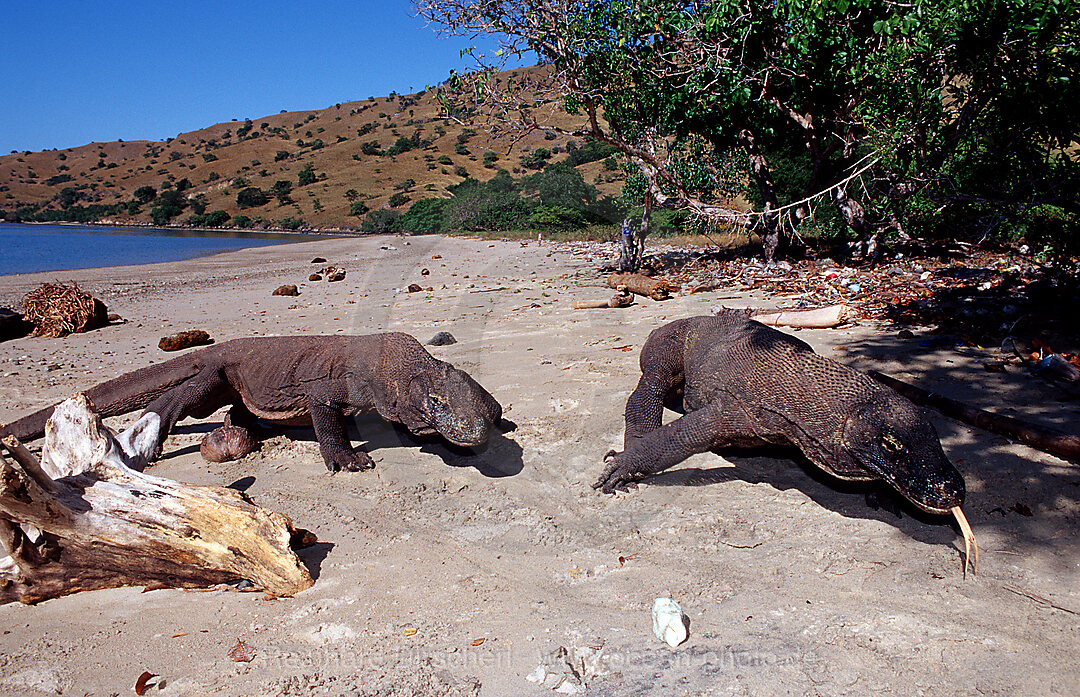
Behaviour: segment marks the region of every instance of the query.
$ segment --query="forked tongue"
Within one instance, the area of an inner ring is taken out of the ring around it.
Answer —
[[[972,573],[977,572],[978,562],[978,545],[971,528],[967,520],[960,507],[958,506],[949,509],[957,521],[964,537],[965,545],[964,572],[964,577],[966,578],[969,561],[972,561],[971,550],[974,547],[974,555],[972,567]]]

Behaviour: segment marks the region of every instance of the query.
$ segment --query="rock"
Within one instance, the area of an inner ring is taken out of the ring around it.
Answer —
[[[255,450],[257,444],[247,428],[228,425],[215,429],[205,436],[200,445],[200,453],[207,462],[220,463],[240,459]]]
[[[420,271],[422,276],[426,276],[430,275],[430,270],[426,268],[424,268]]]
[[[30,322],[26,321],[21,313],[5,308],[0,308],[0,341],[8,340],[23,337],[30,333],[34,325]]]
[[[320,274],[316,273],[312,273],[307,280],[312,281],[318,281],[322,280],[322,276]]]
[[[436,346],[451,345],[457,343],[456,338],[448,332],[444,331],[440,331],[427,341],[426,345]]]
[[[312,259],[311,263],[326,263],[326,259],[322,257],[316,257]]]
[[[342,269],[328,275],[326,279],[329,282],[334,282],[344,280],[346,276],[346,272]]]
[[[299,296],[299,291],[296,285],[286,284],[288,285],[283,285],[273,291],[272,295],[277,296]]]
[[[678,604],[670,598],[656,598],[652,611],[654,635],[674,648],[687,640],[688,636],[688,620]]]
[[[176,351],[191,347],[212,344],[214,341],[206,331],[202,330],[190,330],[163,337],[159,340],[158,347],[164,351]]]
[[[407,289],[408,292],[411,293],[421,292],[423,289],[419,284],[413,283],[408,286]]]

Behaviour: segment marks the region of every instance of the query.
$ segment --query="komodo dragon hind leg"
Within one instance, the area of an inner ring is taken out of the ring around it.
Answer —
[[[659,427],[634,440],[624,452],[615,454],[593,487],[607,493],[612,493],[616,490],[624,491],[637,480],[664,470],[695,454],[712,450],[728,444],[723,436],[723,410],[718,403],[713,402],[670,423]]]
[[[348,439],[345,420],[341,410],[309,400],[309,408],[313,426],[323,459],[329,471],[359,471],[374,468],[375,463],[367,453],[353,449]]]

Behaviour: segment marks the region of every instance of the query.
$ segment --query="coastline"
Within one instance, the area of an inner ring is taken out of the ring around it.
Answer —
[[[525,678],[543,664],[555,676],[572,674],[554,655],[582,658],[590,694],[848,693],[856,681],[893,694],[924,694],[1069,692],[1075,676],[1075,616],[1018,596],[1013,587],[1080,610],[1080,540],[1075,468],[1060,460],[935,416],[945,449],[969,478],[968,514],[984,552],[978,576],[961,576],[960,539],[948,523],[905,510],[902,517],[866,506],[862,492],[816,476],[782,454],[698,455],[627,494],[604,496],[591,489],[608,448],[621,448],[624,404],[640,373],[637,353],[651,330],[678,317],[707,313],[713,304],[759,308],[776,302],[760,292],[717,291],[605,310],[571,310],[571,301],[611,297],[599,266],[617,252],[614,244],[495,241],[464,237],[363,235],[243,249],[182,261],[0,277],[0,306],[46,281],[77,282],[126,321],[61,339],[22,339],[0,343],[0,422],[107,379],[178,355],[158,350],[160,336],[202,328],[219,342],[241,336],[405,331],[423,342],[439,331],[452,332],[458,343],[429,351],[467,371],[498,398],[516,428],[473,453],[406,436],[374,419],[359,420],[353,442],[371,452],[377,467],[369,472],[329,474],[309,430],[275,432],[256,452],[235,463],[206,464],[197,453],[201,436],[221,423],[222,414],[181,423],[148,473],[193,484],[235,486],[259,505],[287,515],[322,541],[303,555],[318,577],[314,587],[292,598],[269,599],[258,593],[120,589],[83,593],[33,606],[0,606],[0,693],[13,695],[126,693],[144,670],[161,675],[166,684],[146,694],[269,697],[310,694],[525,695],[558,694]],[[967,399],[1006,400],[1023,416],[1042,414],[1049,399],[1018,374],[985,376],[977,356],[902,344],[888,326],[862,325],[797,333],[821,353],[864,369],[877,368]],[[691,619],[690,640],[676,651],[653,638],[649,612],[657,596],[677,599]],[[344,282],[307,282],[316,255],[348,270]],[[254,650],[251,662],[237,663],[228,654],[239,639]],[[270,295],[287,282],[301,288],[297,298]],[[1017,502],[1031,506],[1033,517],[1007,512]],[[120,428],[136,415],[106,421]]]

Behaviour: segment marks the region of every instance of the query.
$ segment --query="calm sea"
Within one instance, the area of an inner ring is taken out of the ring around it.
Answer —
[[[0,275],[48,271],[55,271],[183,260],[229,250],[302,241],[311,237],[282,233],[220,232],[157,229],[138,229],[57,225],[25,225],[0,223]]]

